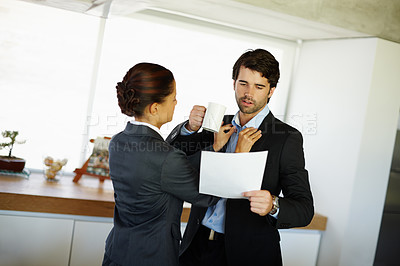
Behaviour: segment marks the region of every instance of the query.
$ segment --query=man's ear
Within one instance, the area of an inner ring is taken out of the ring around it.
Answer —
[[[270,91],[268,97],[269,98],[271,98],[274,92],[276,87],[272,87],[271,89],[270,87]]]
[[[149,113],[152,115],[156,115],[158,112],[158,103],[154,102],[155,103],[150,104],[148,108],[149,108]]]
[[[233,80],[233,89],[235,92],[235,88],[236,80]]]

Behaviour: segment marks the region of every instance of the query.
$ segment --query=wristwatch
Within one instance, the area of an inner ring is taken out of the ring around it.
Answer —
[[[270,212],[268,213],[271,215],[277,214],[275,213],[278,211],[279,207],[279,197],[272,195],[273,202],[273,206]]]

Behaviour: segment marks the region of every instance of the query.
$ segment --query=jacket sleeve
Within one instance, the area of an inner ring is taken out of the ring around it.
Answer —
[[[279,200],[280,205],[278,218],[276,222],[276,228],[283,228],[300,227],[308,225],[313,217],[314,213],[313,199],[310,187],[307,170],[305,168],[305,163],[303,149],[303,140],[300,132],[291,132],[288,136],[282,150],[280,161],[280,183],[284,197]]]
[[[213,143],[213,133],[206,131],[199,132],[195,132],[192,134],[184,136],[180,134],[182,128],[187,122],[187,120],[174,128],[169,135],[166,140],[166,142],[178,149],[184,152],[188,155],[192,155],[201,150],[203,150],[207,147],[211,146]]]
[[[197,206],[205,207],[213,205],[218,202],[219,198],[208,195],[200,194],[199,191],[199,173],[188,160],[185,154],[181,151],[175,149],[169,153],[162,166],[161,183],[162,190],[171,194],[182,200]]]

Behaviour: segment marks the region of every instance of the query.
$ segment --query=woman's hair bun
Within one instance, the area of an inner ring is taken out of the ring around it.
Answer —
[[[139,117],[143,115],[145,107],[155,102],[161,103],[168,95],[172,93],[174,88],[173,84],[174,78],[172,72],[160,65],[149,63],[138,63],[128,71],[121,82],[118,82],[116,86],[118,102],[121,109],[121,112],[129,116]]]
[[[140,102],[139,98],[135,98],[135,96],[136,92],[134,88],[127,88],[126,84],[123,80],[122,82],[118,82],[116,87],[117,91],[117,94],[118,102],[122,112],[128,116],[134,116],[135,114],[134,107]]]

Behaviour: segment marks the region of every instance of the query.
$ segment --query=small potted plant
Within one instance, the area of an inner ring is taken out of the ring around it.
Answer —
[[[1,135],[5,138],[9,138],[11,140],[8,142],[0,143],[0,149],[1,149],[5,148],[9,150],[8,156],[0,156],[0,170],[4,170],[16,172],[22,172],[25,166],[25,160],[21,158],[19,158],[12,156],[12,151],[14,147],[15,144],[22,144],[26,142],[24,141],[17,141],[16,139],[19,133],[18,131],[3,131]]]

